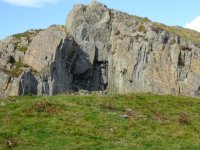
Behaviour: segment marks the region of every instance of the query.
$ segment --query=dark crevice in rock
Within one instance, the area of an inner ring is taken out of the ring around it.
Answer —
[[[198,96],[199,98],[200,94],[200,85],[197,90],[197,92],[196,90],[194,94],[196,95],[194,96]]]
[[[8,80],[5,90],[7,90],[9,85],[11,81],[11,77],[8,77]]]
[[[32,94],[36,95],[37,93],[37,88],[38,82],[31,72],[24,72],[21,77],[20,81],[19,82],[19,95],[25,95]]]
[[[137,58],[135,59],[137,59],[133,69],[133,80],[136,81],[139,77],[139,73],[140,73],[139,69],[140,69],[138,65],[140,64],[142,57],[142,53],[143,45],[141,45],[138,51]]]
[[[185,53],[180,52],[179,54],[178,61],[178,67],[185,67]]]

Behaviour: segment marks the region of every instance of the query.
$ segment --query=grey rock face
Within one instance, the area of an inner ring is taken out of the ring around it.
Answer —
[[[0,97],[3,97],[4,95],[4,91],[7,90],[9,82],[10,82],[10,76],[5,73],[2,71],[0,71],[0,86],[1,84],[0,93]]]
[[[88,83],[90,88],[87,87],[83,89],[90,90],[104,90],[107,88],[108,80],[108,72],[107,68],[108,62],[108,52],[110,49],[111,42],[109,38],[111,34],[112,26],[110,26],[111,22],[111,18],[110,17],[109,12],[106,6],[101,4],[94,1],[89,6],[79,5],[74,6],[73,10],[69,15],[66,23],[67,29],[74,38],[76,42],[80,47],[83,52],[84,52],[86,56],[86,60],[84,60],[86,67],[90,63],[90,68],[83,67],[86,70],[84,70],[88,75],[88,79],[86,84]],[[81,59],[83,61],[82,57],[78,64],[82,64]],[[82,68],[82,65],[81,66],[78,68]]]
[[[10,53],[14,52],[15,48],[16,47],[12,44],[9,44],[7,47],[8,52],[10,52]]]
[[[39,72],[47,66],[50,65],[51,62],[55,60],[55,52],[57,48],[62,41],[66,36],[66,32],[65,34],[64,28],[60,27],[52,27],[48,29],[39,33],[33,40],[28,48],[23,61],[26,64],[30,66],[34,69]]]
[[[106,6],[94,1],[88,5],[75,5],[73,9],[67,17],[66,26],[58,26],[54,25],[45,30],[37,32],[37,34],[33,31],[27,31],[31,36],[21,37],[17,35],[7,38],[0,42],[0,95],[3,96],[11,95],[42,94],[52,95],[72,91],[98,91],[109,90],[109,92],[118,93],[149,92],[159,94],[182,95],[200,97],[200,50],[193,42],[159,27],[154,23],[146,19],[128,15],[128,14],[107,8]]]
[[[24,58],[24,63],[31,67],[38,72],[35,75],[37,79],[38,83],[37,88],[37,93],[40,94],[47,94],[51,95],[64,92],[68,90],[69,90],[72,79],[71,71],[71,66],[75,58],[74,57],[74,51],[75,51],[73,39],[71,37],[67,37],[66,34],[65,29],[61,26],[53,26],[48,29],[47,30],[40,33],[34,38],[27,51]],[[42,52],[39,55],[38,52]]]
[[[0,97],[9,96],[21,95],[30,94],[37,94],[36,90],[33,90],[33,86],[35,86],[35,84],[33,81],[34,76],[32,75],[31,77],[31,72],[29,68],[29,67],[22,63],[26,50],[32,40],[33,37],[36,36],[39,31],[33,30],[32,31],[28,31],[24,33],[18,34],[8,37],[3,40],[0,41],[0,87],[1,85],[0,93]]]
[[[185,95],[190,96],[196,96],[199,92],[200,80],[199,76],[200,74],[198,65],[200,61],[199,56],[200,49],[191,42],[181,37],[168,32],[160,28],[156,28],[152,22],[139,18],[117,11],[109,9],[105,6],[95,1],[89,5],[76,5],[68,16],[66,24],[67,29],[74,38],[77,43],[88,55],[88,61],[93,65],[92,76],[95,80],[93,82],[96,86],[98,90],[102,88],[103,90],[108,84],[108,89],[113,92],[120,93],[145,92],[150,92],[160,94]]]

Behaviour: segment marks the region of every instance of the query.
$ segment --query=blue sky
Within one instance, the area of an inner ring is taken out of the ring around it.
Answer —
[[[0,0],[0,39],[12,34],[17,33],[23,32],[29,29],[33,29],[46,28],[53,24],[64,24],[66,19],[67,15],[72,8],[75,3],[81,3],[85,4],[90,3],[91,0]],[[200,31],[200,0],[139,0],[98,0],[101,2],[112,8],[127,12],[130,14],[146,17],[154,21],[163,23],[169,25],[177,25],[181,26],[195,29]]]

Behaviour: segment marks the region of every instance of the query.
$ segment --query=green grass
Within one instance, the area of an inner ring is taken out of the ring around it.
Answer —
[[[105,150],[109,149],[120,150],[191,150],[200,150],[200,100],[191,98],[167,96],[160,96],[149,94],[131,94],[128,95],[94,96],[96,95],[86,96],[80,96],[60,95],[51,97],[43,96],[35,96],[13,97],[0,100],[0,149],[29,150],[85,150]],[[129,115],[128,120],[121,116],[125,114]]]

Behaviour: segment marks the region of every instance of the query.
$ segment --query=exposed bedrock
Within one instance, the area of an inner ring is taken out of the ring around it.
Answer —
[[[113,92],[120,93],[143,92],[150,92],[160,94],[185,95],[192,96],[197,96],[199,92],[200,80],[199,53],[200,49],[191,42],[181,37],[156,26],[150,21],[123,13],[115,10],[109,9],[104,5],[94,1],[89,5],[76,5],[68,16],[66,24],[67,29],[81,48],[88,54],[90,62],[97,62],[92,65],[100,63],[105,66],[101,72],[103,76],[106,86],[108,83],[108,89]],[[96,56],[94,57],[94,52],[96,52]]]
[[[77,91],[81,89],[91,91],[99,91],[108,90],[115,93],[149,92],[159,94],[181,95],[190,96],[200,96],[200,49],[193,41],[169,31],[155,23],[147,19],[129,15],[125,13],[111,9],[100,3],[94,1],[88,5],[75,5],[69,14],[65,26],[58,26],[54,25],[45,30],[38,31],[37,34],[32,34],[36,32],[31,31],[31,37],[27,38],[24,37],[18,38],[16,47],[16,37],[10,37],[0,42],[1,53],[0,54],[1,65],[0,76],[0,83],[1,87],[0,92],[1,96],[14,95],[36,94],[40,95],[43,94],[52,95],[69,91]],[[180,29],[176,27],[170,28],[184,31],[186,29]],[[22,72],[12,72],[19,68]],[[24,44],[28,48],[23,52]]]

